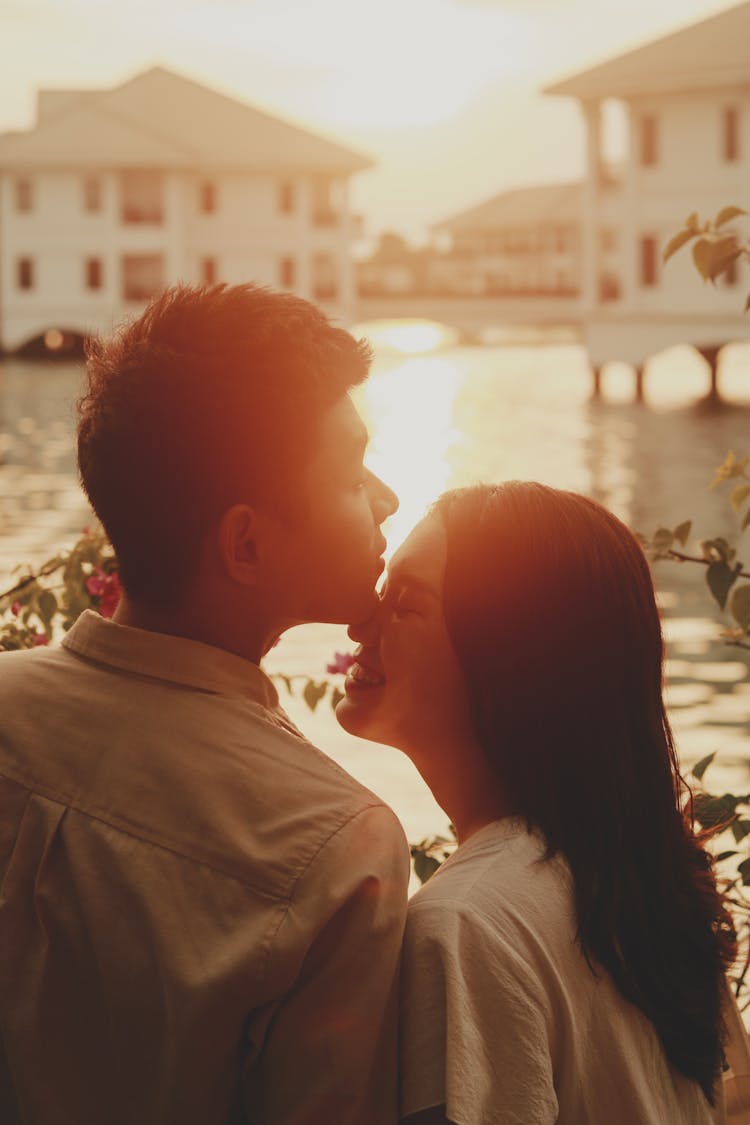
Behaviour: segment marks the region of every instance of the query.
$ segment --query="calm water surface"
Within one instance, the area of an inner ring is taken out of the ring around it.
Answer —
[[[689,349],[675,348],[654,360],[647,378],[648,406],[632,405],[632,378],[628,368],[612,365],[605,373],[605,402],[592,403],[585,354],[576,343],[478,347],[448,346],[415,355],[396,350],[392,333],[372,327],[377,356],[372,376],[356,396],[371,433],[369,464],[401,494],[401,509],[388,526],[390,551],[398,545],[432,499],[444,489],[478,481],[529,478],[589,493],[610,507],[631,526],[645,532],[693,518],[695,540],[718,533],[737,539],[737,525],[727,501],[706,487],[727,449],[750,455],[750,345],[726,352],[721,385],[732,406],[709,415],[694,406],[707,387],[704,365]],[[73,445],[76,397],[80,391],[81,367],[7,360],[0,363],[0,572],[6,581],[17,562],[37,563],[75,539],[91,517],[76,480]],[[704,593],[702,567],[662,563],[656,573],[668,642],[668,699],[682,759],[686,764],[711,751],[719,750],[721,763],[713,768],[713,783],[750,786],[750,679],[744,653],[715,639],[724,619]],[[412,839],[443,828],[446,820],[409,762],[397,751],[356,740],[339,731],[325,702],[313,716],[294,698],[283,703],[308,735],[394,807]],[[268,669],[323,676],[330,653],[351,648],[342,628],[308,625],[288,633],[269,659]],[[430,338],[416,336],[399,342],[405,347],[425,347]]]

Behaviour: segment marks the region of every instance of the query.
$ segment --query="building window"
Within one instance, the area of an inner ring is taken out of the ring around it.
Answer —
[[[210,214],[216,212],[216,187],[213,181],[205,181],[200,185],[199,200],[199,207],[201,212],[205,214]]]
[[[84,208],[85,212],[100,212],[102,204],[101,183],[99,177],[85,177],[83,184]]]
[[[338,216],[334,203],[334,186],[332,181],[328,179],[315,179],[313,183],[313,225],[320,227],[335,227],[338,222]]]
[[[122,277],[123,299],[127,301],[145,301],[158,294],[164,288],[164,261],[162,256],[158,254],[151,255],[125,255],[122,260]]]
[[[651,113],[642,115],[640,122],[640,162],[642,166],[653,166],[657,164],[658,158],[658,150],[657,119],[656,115]]]
[[[24,257],[17,260],[17,287],[21,290],[31,290],[34,286],[34,275],[33,260],[28,257]]]
[[[314,255],[312,262],[312,284],[313,296],[316,300],[329,301],[335,301],[338,296],[338,283],[335,259],[328,253],[322,252]]]
[[[725,107],[723,114],[723,157],[726,162],[736,162],[739,158],[739,113],[736,106]]]
[[[16,210],[19,212],[30,212],[33,208],[33,193],[31,180],[26,178],[16,179],[15,186]]]
[[[290,214],[294,212],[295,208],[295,192],[293,183],[289,180],[280,182],[278,192],[278,208],[281,213],[286,214]]]
[[[279,278],[281,287],[287,289],[293,289],[296,283],[296,278],[295,259],[290,256],[285,256],[280,259],[279,266]]]
[[[657,239],[652,236],[643,236],[640,241],[640,278],[642,287],[653,287],[657,285],[657,270],[658,250]]]
[[[201,273],[202,283],[206,285],[212,285],[216,283],[217,279],[217,265],[215,257],[210,256],[202,258],[201,269]]]
[[[163,207],[163,178],[160,173],[147,171],[126,171],[121,174],[121,214],[124,223],[162,223],[164,218]]]
[[[101,259],[93,257],[87,259],[85,264],[86,284],[86,289],[90,291],[101,290],[103,282],[103,268]]]

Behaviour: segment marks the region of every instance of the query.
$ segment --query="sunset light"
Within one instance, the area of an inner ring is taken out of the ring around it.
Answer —
[[[398,490],[400,507],[388,524],[389,553],[396,549],[433,500],[451,483],[451,450],[461,438],[454,425],[455,401],[463,380],[462,369],[453,360],[437,356],[413,357],[376,371],[355,396],[372,436],[372,441],[366,458],[369,468]]]
[[[407,355],[416,355],[432,352],[442,347],[449,346],[456,342],[457,335],[456,331],[441,323],[433,321],[403,319],[395,321],[373,322],[367,325],[366,335],[375,348],[391,350]],[[360,335],[363,330],[355,325],[352,330],[355,335]]]

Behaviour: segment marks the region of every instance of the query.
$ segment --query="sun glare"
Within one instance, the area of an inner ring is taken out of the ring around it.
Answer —
[[[433,352],[443,347],[451,346],[457,342],[457,332],[449,327],[438,322],[421,319],[371,322],[364,326],[356,326],[351,330],[355,336],[365,335],[377,349],[398,352],[407,355],[417,355]]]
[[[461,438],[454,424],[454,403],[464,377],[458,365],[445,356],[411,357],[395,367],[380,372],[376,369],[366,383],[356,391],[357,402],[370,431],[371,441],[367,457],[368,467],[388,483],[399,495],[400,509],[389,521],[387,528],[389,555],[397,548],[417,521],[421,519],[430,503],[451,483],[451,450]]]

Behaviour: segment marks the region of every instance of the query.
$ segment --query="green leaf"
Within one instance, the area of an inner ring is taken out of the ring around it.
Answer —
[[[741,875],[744,886],[750,885],[750,857],[738,865],[737,871]]]
[[[743,504],[750,496],[750,485],[737,485],[733,490],[730,496],[730,502],[734,510],[738,513]]]
[[[732,825],[732,831],[735,841],[739,844],[750,832],[750,820],[746,819],[736,819]]]
[[[731,234],[716,238],[700,238],[693,248],[693,258],[696,266],[704,279],[714,281],[740,253],[741,249],[735,235]]]
[[[741,531],[744,531],[750,523],[750,509],[749,507],[741,523],[740,528]]]
[[[730,612],[739,625],[746,631],[750,631],[750,583],[743,583],[732,592],[729,604]]]
[[[663,261],[666,263],[671,257],[675,253],[690,240],[697,236],[698,231],[691,229],[683,229],[671,238],[663,252]]]
[[[750,462],[750,458],[746,457],[738,459],[732,450],[729,450],[724,461],[715,471],[714,478],[709,487],[713,488],[724,481],[730,479],[737,477],[748,479],[746,468]]]
[[[711,276],[711,268],[714,258],[713,242],[705,238],[700,238],[693,246],[692,254],[695,265],[704,280],[708,280]]]
[[[700,228],[700,220],[697,212],[692,212],[686,219],[684,223],[685,228],[697,233]]]
[[[724,561],[710,563],[706,572],[706,581],[713,596],[722,610],[725,609],[728,594],[738,576],[738,571],[729,567]]]
[[[318,704],[325,694],[328,686],[326,682],[319,683],[308,679],[303,691],[303,698],[310,710],[314,712]]]
[[[331,696],[331,706],[334,711],[339,703],[345,698],[345,694],[339,687],[334,687]]]
[[[692,520],[687,520],[677,526],[673,532],[673,537],[684,547],[689,536],[692,526]]]
[[[52,624],[54,617],[58,611],[58,603],[55,594],[49,590],[44,590],[40,594],[37,600],[37,611],[48,635],[50,635],[52,630]]]
[[[716,862],[720,862],[736,856],[739,853],[735,850],[728,850],[720,853],[716,856]]]
[[[414,855],[414,871],[423,886],[440,866],[440,860],[421,851],[417,851]]]
[[[744,799],[733,794],[725,794],[721,796],[715,796],[710,794],[700,793],[694,797],[693,808],[695,817],[704,828],[712,828],[722,825],[727,825],[736,815],[736,806],[741,803]]]
[[[690,770],[691,774],[698,780],[702,780],[703,777],[707,769],[714,760],[716,752],[714,751],[697,762]]]
[[[653,550],[658,554],[663,554],[672,548],[674,539],[673,532],[665,528],[658,528],[654,535],[652,543]]]
[[[714,226],[718,228],[735,218],[748,214],[747,210],[731,205],[723,208],[718,212],[714,220]]]

